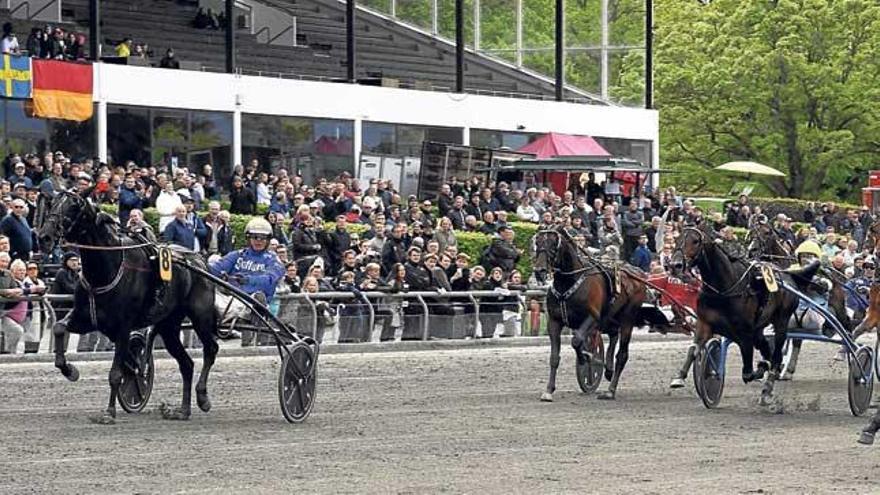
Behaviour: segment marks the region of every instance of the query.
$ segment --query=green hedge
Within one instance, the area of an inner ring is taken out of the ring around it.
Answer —
[[[804,218],[804,213],[809,203],[813,202],[818,210],[820,205],[827,201],[811,201],[800,199],[776,197],[749,197],[748,204],[752,206],[760,206],[765,214],[770,217],[783,213],[790,217],[797,222],[802,222]],[[858,209],[862,206],[856,204],[841,202],[835,202],[839,211],[844,211],[848,209]],[[734,202],[736,198],[722,197]]]
[[[529,250],[529,244],[537,229],[535,224],[519,222],[514,222],[510,224],[516,234],[515,245],[524,251],[517,266],[526,280],[532,271]],[[472,258],[472,264],[478,264],[483,250],[491,243],[492,237],[481,233],[463,232],[456,232],[459,252],[467,253]],[[235,248],[243,247],[245,238],[244,231],[247,223],[252,217],[248,215],[231,214],[230,223],[235,236]],[[145,221],[158,233],[159,216],[155,208],[146,208],[144,212]],[[360,224],[349,224],[348,228],[349,232],[361,234],[369,230],[368,226]],[[113,215],[117,213],[116,205],[102,205],[102,210]],[[325,228],[330,230],[336,227],[334,222],[325,222]]]

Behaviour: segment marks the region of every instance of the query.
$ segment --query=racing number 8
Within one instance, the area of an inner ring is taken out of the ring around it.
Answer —
[[[172,254],[170,249],[166,247],[159,248],[159,259],[160,277],[163,282],[170,282],[172,278]]]

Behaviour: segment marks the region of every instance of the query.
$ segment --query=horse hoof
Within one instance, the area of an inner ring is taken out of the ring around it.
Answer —
[[[66,370],[62,370],[62,373],[69,381],[74,382],[78,381],[80,376],[78,369],[72,364],[67,364]]]
[[[115,425],[115,417],[108,412],[104,412],[101,416],[93,416],[89,418],[92,423],[100,425]]]
[[[863,431],[860,435],[858,442],[859,444],[868,445],[872,445],[875,440],[875,434],[868,432]]]
[[[190,419],[191,412],[187,411],[180,407],[174,408],[163,402],[159,405],[159,409],[162,415],[163,419],[168,420],[186,420]]]
[[[597,399],[602,400],[615,400],[615,392],[606,391],[597,395]]]
[[[683,378],[674,378],[671,382],[669,387],[672,389],[676,389],[685,387],[685,382]]]
[[[208,395],[206,394],[197,394],[197,403],[199,408],[204,412],[209,412],[212,405]]]
[[[540,401],[545,402],[553,402],[553,394],[547,392],[543,392],[541,396]]]
[[[771,405],[773,401],[773,395],[769,394],[762,393],[759,400],[759,405],[763,407],[766,407]]]

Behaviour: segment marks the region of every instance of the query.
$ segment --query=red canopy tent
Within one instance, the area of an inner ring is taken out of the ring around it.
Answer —
[[[588,156],[611,157],[610,153],[606,150],[593,138],[589,136],[581,136],[557,133],[552,132],[542,136],[536,140],[515,151],[533,154],[539,159],[547,159],[566,156]],[[560,195],[568,188],[569,172],[548,172],[548,179],[554,192]],[[626,173],[617,178],[623,182],[635,184],[634,174]]]

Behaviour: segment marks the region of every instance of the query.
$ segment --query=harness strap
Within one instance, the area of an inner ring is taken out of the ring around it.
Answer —
[[[80,278],[80,284],[86,291],[88,296],[90,317],[93,328],[97,329],[98,324],[97,320],[95,296],[105,294],[115,289],[123,277],[126,265],[125,260],[125,252],[123,249],[122,254],[122,259],[116,274],[109,284],[97,288],[93,288],[86,278],[84,273]]]

